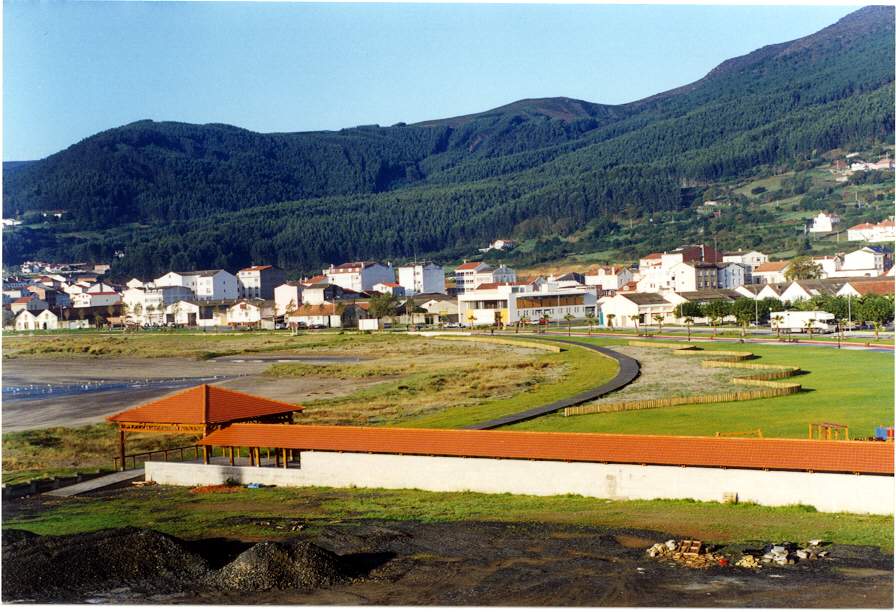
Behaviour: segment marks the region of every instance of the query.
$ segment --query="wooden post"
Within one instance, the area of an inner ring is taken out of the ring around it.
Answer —
[[[209,464],[209,447],[207,446],[203,446],[202,449],[203,459],[203,463],[205,464]]]
[[[288,454],[287,449],[282,449],[283,468],[285,469],[288,468]]]
[[[230,446],[232,447],[229,447],[229,453],[230,465],[233,466],[235,465],[234,452],[234,447]]]
[[[121,466],[119,471],[125,471],[125,432],[122,428],[119,431],[119,454]]]

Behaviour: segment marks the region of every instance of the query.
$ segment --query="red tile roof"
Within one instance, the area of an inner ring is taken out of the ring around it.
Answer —
[[[177,424],[201,424],[224,423],[238,420],[304,410],[302,406],[294,405],[219,387],[203,384],[136,407],[108,417],[107,420],[114,422],[164,423]]]
[[[893,447],[887,443],[785,439],[764,439],[530,432],[295,425],[234,424],[205,436],[200,445],[282,448],[307,450],[422,455],[665,465],[881,474],[894,474]]]
[[[650,260],[655,259],[661,259],[662,257],[662,253],[655,252],[647,255],[640,259]]]
[[[466,262],[455,268],[457,270],[473,270],[483,264],[483,262]]]
[[[257,265],[241,269],[239,272],[244,272],[261,271],[274,268],[272,265]]]
[[[327,276],[322,274],[321,275],[317,275],[310,278],[306,280],[303,284],[309,285],[327,282]]]
[[[290,313],[290,316],[327,316],[336,314],[336,304],[326,303],[328,304],[310,305],[302,305]]]
[[[754,273],[757,272],[779,272],[783,270],[791,264],[787,261],[778,261],[776,262],[767,262],[760,264],[754,269]]]
[[[850,281],[849,285],[863,296],[871,294],[876,295],[894,295],[894,278],[880,279],[864,281]]]

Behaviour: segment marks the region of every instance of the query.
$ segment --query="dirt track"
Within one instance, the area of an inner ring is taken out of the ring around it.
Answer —
[[[545,524],[459,522],[432,523],[369,521],[306,524],[303,538],[346,558],[365,559],[369,566],[362,578],[313,591],[288,590],[224,594],[212,588],[183,593],[183,585],[171,586],[181,592],[165,592],[165,588],[141,592],[119,587],[82,595],[69,601],[100,603],[313,604],[569,606],[814,607],[893,607],[893,558],[870,548],[831,546],[831,559],[757,570],[729,567],[693,570],[646,557],[644,548],[668,535],[642,531],[604,530]],[[205,552],[223,562],[221,550],[234,557],[253,543],[209,541]],[[254,522],[252,517],[226,521],[236,532],[240,522]],[[194,550],[202,551],[204,544],[200,540]]]

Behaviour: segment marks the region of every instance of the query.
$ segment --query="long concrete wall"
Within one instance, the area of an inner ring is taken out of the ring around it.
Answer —
[[[591,463],[322,452],[301,453],[301,468],[269,468],[154,462],[146,462],[146,478],[161,484],[188,486],[224,484],[229,478],[241,483],[255,482],[280,486],[306,486],[357,487],[545,495],[575,494],[604,499],[694,499],[704,501],[721,501],[734,493],[741,502],[754,502],[770,506],[806,504],[825,512],[892,514],[896,497],[893,477],[862,475]]]

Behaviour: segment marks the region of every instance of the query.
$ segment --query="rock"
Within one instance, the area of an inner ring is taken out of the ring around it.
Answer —
[[[346,579],[341,571],[338,557],[333,553],[308,542],[299,541],[267,542],[258,544],[242,553],[233,561],[217,572],[210,581],[223,590],[236,591],[262,591],[276,589],[300,589],[307,590],[331,585]]]

